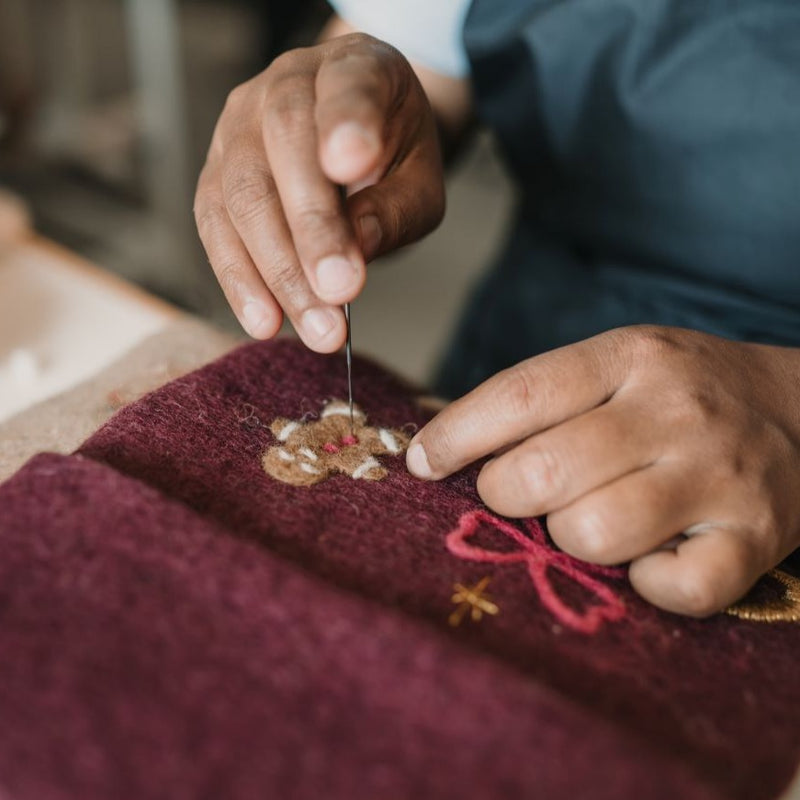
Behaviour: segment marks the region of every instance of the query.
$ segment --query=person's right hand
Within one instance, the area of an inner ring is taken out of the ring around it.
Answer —
[[[363,34],[351,34],[311,48],[291,51],[277,58],[267,70],[232,91],[216,127],[195,197],[195,216],[199,233],[213,268],[229,302],[245,329],[255,338],[266,339],[278,332],[285,312],[303,341],[316,352],[333,352],[344,343],[346,331],[341,304],[355,299],[365,282],[365,261],[423,236],[437,225],[444,212],[443,174],[435,121],[424,91],[407,60],[393,47]],[[347,186],[348,200],[343,205],[338,186]]]

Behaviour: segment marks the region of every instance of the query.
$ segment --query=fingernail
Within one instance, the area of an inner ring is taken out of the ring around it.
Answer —
[[[409,471],[418,478],[427,479],[432,478],[432,472],[427,457],[426,453],[422,445],[418,443],[414,443],[408,448],[406,461]]]
[[[374,215],[367,215],[360,218],[358,222],[362,247],[365,259],[370,259],[376,255],[380,247],[382,236],[382,232],[379,219]]]
[[[306,311],[302,317],[302,328],[315,339],[320,340],[324,339],[337,324],[337,317],[335,313],[332,309],[318,308],[313,308]]]
[[[327,143],[329,154],[333,159],[348,162],[353,159],[362,159],[365,154],[364,150],[370,151],[379,149],[380,143],[374,133],[355,122],[349,121],[340,124],[331,132]]]
[[[317,264],[316,272],[318,288],[321,293],[330,296],[338,296],[354,288],[359,274],[351,262],[343,256],[334,255],[323,258]]]
[[[262,338],[268,334],[267,328],[269,324],[268,310],[264,304],[258,301],[251,300],[246,303],[242,310],[242,315],[244,326],[248,333],[255,338]]]

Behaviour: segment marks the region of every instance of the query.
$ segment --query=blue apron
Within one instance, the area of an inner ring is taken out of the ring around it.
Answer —
[[[459,396],[492,374],[527,357],[620,326],[643,323],[681,326],[742,340],[800,347],[800,2],[796,0],[474,0],[463,33],[472,68],[479,116],[496,132],[503,158],[522,195],[506,251],[473,296],[440,374],[437,387],[444,395]]]

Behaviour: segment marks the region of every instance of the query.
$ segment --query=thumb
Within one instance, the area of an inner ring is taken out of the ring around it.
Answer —
[[[436,143],[420,146],[381,180],[357,191],[347,198],[348,212],[361,246],[365,261],[370,261],[376,257],[418,240],[436,228],[443,218],[445,209],[445,191],[441,161]]]

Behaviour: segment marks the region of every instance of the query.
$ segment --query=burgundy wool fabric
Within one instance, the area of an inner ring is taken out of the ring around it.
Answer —
[[[699,622],[660,612],[637,598],[621,571],[601,574],[533,541],[526,523],[512,522],[522,539],[488,514],[468,536],[463,522],[482,510],[472,469],[441,483],[421,483],[406,473],[401,456],[380,456],[390,474],[380,482],[359,481],[342,474],[308,488],[281,483],[264,474],[260,458],[275,441],[268,424],[276,417],[316,416],[326,399],[347,396],[343,358],[314,355],[291,341],[249,345],[123,409],[72,458],[39,457],[0,490],[0,656],[0,703],[0,717],[9,722],[0,738],[0,790],[12,798],[173,797],[585,797],[776,798],[800,762],[799,625],[746,621],[723,615]],[[411,389],[371,363],[355,361],[356,398],[374,425],[409,430],[427,420]],[[449,627],[454,583],[471,586],[487,576],[497,615]],[[595,614],[591,631],[578,629],[562,606],[579,620]],[[495,554],[492,564],[466,558],[475,548]],[[532,564],[537,551],[552,566],[543,572]]]
[[[648,748],[634,736],[556,696],[515,669],[442,636],[433,627],[327,583],[135,481],[87,459],[41,455],[0,490],[0,523],[3,556],[0,560],[0,796],[4,800],[301,799],[582,797],[595,780],[597,798],[631,797],[644,785],[653,798],[712,798],[681,765]]]

